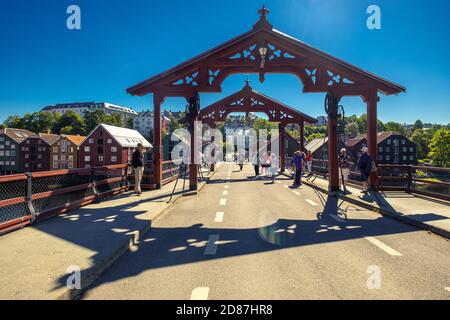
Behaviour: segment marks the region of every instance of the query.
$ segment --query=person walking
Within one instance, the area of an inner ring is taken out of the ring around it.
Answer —
[[[259,177],[259,170],[261,162],[261,161],[260,157],[259,152],[257,152],[253,154],[252,159],[252,164],[254,167],[255,175],[255,179]]]
[[[243,166],[245,161],[245,156],[243,152],[241,151],[240,150],[237,156],[237,162],[240,168],[240,172],[241,171],[243,170]]]
[[[361,155],[358,160],[357,165],[358,169],[360,170],[363,184],[363,193],[367,193],[369,189],[369,180],[370,174],[372,170],[372,164],[373,160],[371,156],[368,153],[368,149],[369,148],[365,147],[361,149]]]
[[[278,158],[275,153],[271,153],[270,159],[270,163],[269,174],[270,174],[272,179],[272,183],[275,183],[276,176],[279,168],[279,162]]]
[[[142,193],[141,186],[144,169],[144,153],[145,149],[142,143],[138,143],[137,148],[134,152],[132,156],[132,165],[134,169],[135,175],[135,188],[134,188],[136,195],[140,196]]]
[[[343,187],[343,191],[346,192],[346,188],[348,180],[349,175],[350,163],[350,159],[345,148],[342,148],[340,152],[339,158],[338,160],[340,171],[340,180]]]
[[[295,170],[293,187],[297,187],[301,186],[301,182],[302,168],[303,162],[302,153],[301,151],[297,151],[294,153],[294,157],[292,159],[291,163],[294,167]]]

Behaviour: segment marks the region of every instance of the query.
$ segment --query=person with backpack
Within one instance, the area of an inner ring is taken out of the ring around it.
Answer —
[[[293,187],[295,188],[301,186],[301,181],[302,169],[304,157],[302,157],[302,154],[304,154],[300,151],[296,151],[294,154],[294,156],[291,161],[291,163],[293,166],[295,170],[294,176],[294,180]]]
[[[357,165],[357,166],[360,171],[362,179],[363,185],[363,193],[367,193],[369,189],[369,181],[370,175],[372,171],[373,161],[372,157],[368,154],[368,149],[369,148],[365,147],[361,149],[361,155],[358,160]]]

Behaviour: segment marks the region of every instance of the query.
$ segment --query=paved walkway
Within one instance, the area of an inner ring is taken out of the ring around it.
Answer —
[[[127,252],[82,296],[86,299],[208,299],[214,300],[233,299],[407,299],[450,299],[450,242],[443,238],[344,201],[339,201],[305,185],[297,189],[288,188],[293,181],[282,176],[274,185],[263,179],[252,180],[253,170],[249,165],[240,173],[235,165],[224,165],[198,195],[179,201],[156,221],[136,250]]]
[[[151,226],[161,213],[168,208],[185,193],[182,189],[182,179],[178,184],[174,198],[168,203],[175,181],[158,190],[144,192],[141,197],[135,196],[131,191],[53,218],[38,224],[0,237],[0,299],[70,299],[79,293],[75,290],[68,290],[66,284],[68,277],[67,271],[70,266],[75,266],[83,270],[81,282],[83,288],[88,286],[121,255],[129,249],[133,250],[141,237]],[[187,189],[189,185],[188,179],[186,185]]]
[[[351,202],[382,213],[419,227],[433,232],[440,235],[450,238],[450,203],[446,201],[431,198],[419,195],[389,191],[378,193],[370,193],[366,195],[362,194],[360,188],[350,186],[347,188],[350,193],[344,196],[340,195],[341,198]],[[304,180],[307,184],[325,192],[328,188],[328,180],[318,177],[314,177],[310,179]]]

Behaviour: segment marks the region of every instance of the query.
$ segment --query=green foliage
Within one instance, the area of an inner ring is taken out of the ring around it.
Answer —
[[[410,138],[416,145],[417,147],[417,158],[420,159],[425,159],[430,151],[429,146],[429,145],[431,141],[431,137],[425,133],[423,129],[416,129]]]
[[[356,137],[359,133],[359,127],[357,122],[351,122],[347,124],[345,128],[345,134],[351,137]]]
[[[254,122],[253,124],[253,128],[258,132],[259,130],[263,130],[265,129],[270,131],[272,129],[277,129],[278,127],[279,126],[275,123],[270,122],[266,119],[261,118],[257,118]]]
[[[443,128],[438,130],[434,134],[433,139],[431,140],[429,156],[432,160],[433,165],[437,166],[446,167],[450,167],[450,130],[449,130]]]
[[[315,139],[320,138],[324,138],[325,136],[325,134],[321,133],[315,133],[311,135],[306,138],[306,142],[308,143]]]
[[[406,132],[402,124],[395,122],[387,122],[385,125],[386,131],[392,131],[397,132],[401,134],[406,135]]]
[[[70,111],[61,116],[61,117],[57,123],[53,127],[52,131],[56,134],[61,134],[84,135],[86,132],[86,127],[84,119],[80,115],[73,111]]]
[[[419,129],[423,129],[423,127],[424,127],[422,122],[421,120],[417,120],[414,125],[413,128],[414,131]]]

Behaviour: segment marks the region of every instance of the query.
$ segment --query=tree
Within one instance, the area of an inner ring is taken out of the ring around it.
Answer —
[[[42,112],[37,112],[32,114],[31,117],[31,122],[29,125],[29,130],[33,132],[40,133],[51,133],[53,128],[59,119],[59,117],[55,116],[55,113],[46,111],[40,111]]]
[[[397,132],[403,135],[407,134],[406,133],[404,128],[402,124],[395,122],[389,121],[391,122],[387,122],[385,125],[387,131],[392,131]]]
[[[422,160],[426,158],[430,150],[429,147],[430,141],[431,143],[431,138],[423,132],[425,131],[421,129],[416,129],[412,135],[410,139],[416,144],[417,148],[417,158]]]
[[[4,122],[4,126],[8,128],[25,129],[24,124],[25,126],[23,117],[18,116],[16,115],[12,115],[14,116],[9,116]]]
[[[360,134],[366,133],[367,131],[367,116],[366,114],[362,114],[358,119],[357,121],[358,125],[358,130]]]
[[[265,130],[264,129],[269,131],[272,129],[276,129],[278,128],[277,124],[269,122],[267,119],[262,118],[258,118],[254,121],[253,125],[253,129],[255,129],[258,133],[260,129],[261,130]]]
[[[423,124],[421,120],[417,120],[414,124],[413,129],[414,131],[418,129],[423,129]]]
[[[325,134],[320,133],[316,133],[311,135],[306,138],[306,142],[308,143],[315,139],[319,139],[317,138],[323,139],[325,136]]]
[[[76,134],[82,135],[86,133],[86,127],[85,120],[77,113],[73,111],[70,111],[61,116],[61,117],[57,123],[53,126],[53,132],[57,134],[67,134],[78,135]]]
[[[359,127],[357,122],[351,122],[347,124],[345,128],[345,134],[350,137],[356,137],[359,133]]]
[[[431,142],[430,147],[430,151],[429,156],[432,160],[434,165],[444,167],[450,167],[450,130],[444,129],[444,128],[436,131]]]
[[[106,113],[102,110],[97,110],[93,111],[86,111],[84,115],[85,127],[86,125],[85,131],[86,135],[87,135],[96,128],[99,124],[103,123],[106,118]]]

